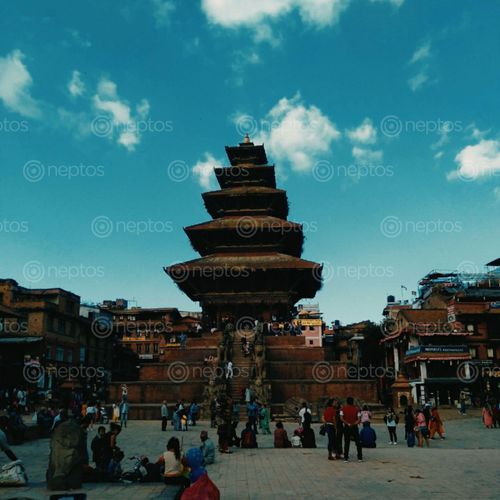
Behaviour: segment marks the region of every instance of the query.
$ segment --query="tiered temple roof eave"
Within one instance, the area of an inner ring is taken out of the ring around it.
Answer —
[[[304,241],[304,237],[301,224],[268,215],[248,215],[228,216],[184,228],[194,250],[204,256],[222,251],[231,251],[238,252],[238,249],[249,251],[255,251],[261,247],[266,250],[287,253],[297,257],[301,255]]]
[[[275,170],[274,165],[248,165],[244,164],[230,167],[217,167],[213,169],[220,187],[222,189],[241,186],[262,186],[272,188],[276,188]]]
[[[282,253],[256,253],[220,254],[215,254],[166,267],[165,271],[192,300],[201,301],[213,296],[228,298],[229,302],[235,302],[237,296],[241,298],[246,293],[250,295],[260,292],[259,302],[264,297],[275,292],[277,287],[286,293],[290,304],[301,298],[312,298],[321,287],[321,279],[322,265]],[[231,299],[232,294],[235,298]]]
[[[225,149],[229,160],[232,166],[235,166],[244,164],[261,165],[266,165],[268,162],[265,150],[264,145],[256,145],[252,143],[242,143],[238,146],[226,146]]]

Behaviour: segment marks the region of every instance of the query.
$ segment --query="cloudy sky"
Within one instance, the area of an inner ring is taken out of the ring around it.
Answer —
[[[0,4],[0,275],[31,287],[61,286],[91,301],[120,297],[135,299],[140,306],[195,307],[163,273],[162,266],[197,257],[181,228],[209,219],[199,194],[216,186],[211,168],[225,162],[224,146],[237,144],[247,131],[255,142],[264,142],[270,160],[276,164],[279,185],[289,192],[291,220],[303,223],[306,237],[304,258],[324,262],[325,285],[317,297],[328,321],[378,320],[388,293],[409,298],[420,277],[433,269],[483,271],[485,263],[499,256],[500,168],[499,76],[500,3],[469,0],[131,0],[120,2],[30,1]]]

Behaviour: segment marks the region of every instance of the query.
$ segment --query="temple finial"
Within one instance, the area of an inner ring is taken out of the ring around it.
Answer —
[[[247,134],[246,132],[243,143],[245,144],[249,144],[251,142],[249,136],[248,132]]]

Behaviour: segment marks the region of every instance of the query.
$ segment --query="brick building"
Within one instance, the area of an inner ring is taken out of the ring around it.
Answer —
[[[394,369],[394,376],[407,378],[412,399],[417,402],[433,399],[442,404],[455,404],[463,392],[467,393],[474,402],[480,400],[489,394],[498,394],[498,383],[500,371],[500,274],[497,265],[484,273],[470,274],[432,271],[419,282],[419,293],[411,307],[394,301],[388,304],[384,310],[385,321],[384,326],[385,337],[381,341],[385,348],[386,366]]]
[[[0,279],[0,372],[3,386],[13,387],[21,385],[37,386],[39,390],[48,389],[57,390],[62,384],[67,383],[76,378],[86,378],[99,369],[99,378],[104,379],[110,374],[112,359],[112,340],[108,338],[100,338],[92,333],[92,318],[80,315],[80,296],[60,288],[44,289],[30,289],[19,286],[14,279]],[[81,367],[94,367],[93,371],[82,372]],[[31,366],[32,370],[27,370],[27,365]]]
[[[117,299],[113,301],[105,300],[100,307],[101,311],[110,313],[112,319],[113,331],[123,348],[131,351],[136,354],[141,362],[157,362],[163,360],[167,349],[175,347],[179,347],[180,337],[183,332],[188,338],[198,335],[201,313],[181,312],[176,308],[154,308],[128,307],[128,302],[124,299]]]

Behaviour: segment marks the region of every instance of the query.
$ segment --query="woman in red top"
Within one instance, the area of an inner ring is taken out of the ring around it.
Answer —
[[[339,457],[334,453],[337,448],[335,443],[336,431],[335,427],[337,410],[334,406],[334,399],[329,399],[325,410],[323,416],[323,421],[325,425],[328,438],[328,460],[334,460]]]

